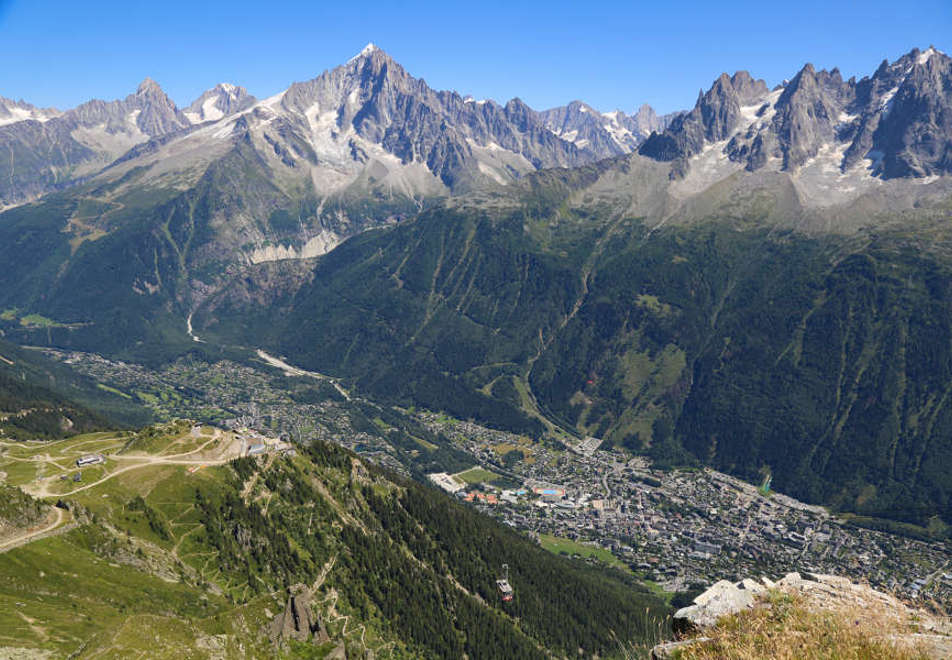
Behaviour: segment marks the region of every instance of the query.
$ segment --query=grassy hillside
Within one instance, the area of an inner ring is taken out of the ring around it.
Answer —
[[[0,466],[12,483],[66,504],[74,528],[0,554],[0,652],[14,648],[48,649],[55,655],[122,657],[147,649],[153,656],[260,657],[274,654],[266,626],[285,609],[289,586],[309,585],[311,607],[326,629],[326,644],[286,642],[283,652],[289,657],[318,657],[341,643],[353,654],[372,650],[380,657],[542,658],[552,654],[612,657],[621,647],[650,643],[664,627],[665,606],[622,573],[584,566],[555,556],[530,541],[429,488],[394,478],[334,446],[318,444],[290,458],[271,453],[259,458],[230,459],[241,446],[232,434],[175,423],[133,435],[97,434],[53,443],[21,445],[0,455]],[[83,468],[81,482],[59,479],[76,471],[69,463],[79,454],[95,450],[106,454],[106,464]],[[494,583],[502,563],[509,563],[516,598],[510,605],[501,603]]]

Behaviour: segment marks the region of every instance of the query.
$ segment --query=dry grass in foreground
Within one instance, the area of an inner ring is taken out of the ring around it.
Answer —
[[[703,633],[710,641],[681,648],[676,657],[685,660],[761,660],[767,658],[774,660],[799,660],[817,658],[837,660],[917,660],[935,657],[908,637],[896,641],[898,637],[913,635],[916,631],[914,625],[900,625],[872,609],[813,609],[802,595],[770,590],[755,608],[720,619],[717,625]]]

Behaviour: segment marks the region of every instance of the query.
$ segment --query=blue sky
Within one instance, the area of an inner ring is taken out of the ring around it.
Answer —
[[[883,58],[894,59],[915,46],[952,50],[952,0],[873,0],[850,2],[804,0],[790,3],[733,1],[569,2],[531,2],[487,0],[466,3],[395,0],[372,2],[261,0],[0,0],[0,95],[66,109],[91,98],[125,97],[147,75],[155,78],[179,105],[185,105],[216,82],[235,82],[262,98],[343,62],[372,40],[432,87],[504,101],[516,95],[540,110],[579,98],[602,110],[633,110],[646,101],[662,112],[693,106],[699,88],[707,88],[719,72],[746,69],[772,86],[793,75],[807,60],[819,68],[839,66],[845,76],[871,74]]]

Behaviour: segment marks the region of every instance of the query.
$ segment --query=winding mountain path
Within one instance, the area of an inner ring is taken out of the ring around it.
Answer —
[[[13,537],[0,542],[0,553],[3,553],[26,544],[40,537],[49,535],[60,527],[64,527],[66,512],[58,507],[53,507],[52,512],[54,516],[54,520],[48,524],[38,529],[32,529]]]

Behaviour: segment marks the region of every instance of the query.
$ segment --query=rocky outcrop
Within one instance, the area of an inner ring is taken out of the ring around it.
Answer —
[[[705,637],[699,637],[686,640],[666,642],[659,644],[652,648],[650,655],[650,660],[676,660],[682,651],[690,647],[702,644],[709,640]]]
[[[674,630],[681,635],[695,634],[715,626],[720,619],[755,607],[768,605],[759,597],[771,590],[801,597],[809,609],[842,613],[846,618],[862,611],[875,620],[884,637],[892,641],[922,650],[936,658],[952,657],[952,625],[947,618],[938,618],[925,611],[912,609],[892,596],[839,576],[802,574],[793,572],[774,582],[765,577],[759,580],[745,579],[735,583],[722,579],[697,597],[692,604],[677,611],[674,616]],[[709,640],[705,637],[693,637],[679,642],[659,645],[652,653],[652,658],[666,658],[685,645],[702,644]]]
[[[290,587],[285,609],[273,619],[270,626],[269,635],[272,642],[278,648],[285,646],[289,640],[304,642],[313,641],[317,643],[323,643],[329,639],[325,628],[319,615],[312,610],[311,605],[313,597],[309,589],[301,584]]]
[[[768,579],[761,582],[748,579],[735,583],[725,580],[718,581],[695,599],[692,605],[679,609],[674,616],[674,624],[676,632],[686,632],[693,629],[699,629],[714,625],[722,617],[752,608],[756,601],[756,595],[765,592],[771,584]]]

